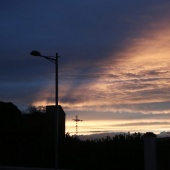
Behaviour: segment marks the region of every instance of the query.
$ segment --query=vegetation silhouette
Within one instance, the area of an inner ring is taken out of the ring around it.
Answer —
[[[130,134],[118,135],[112,138],[108,136],[105,138],[93,140],[88,140],[82,141],[77,138],[78,137],[72,137],[68,135],[70,134],[66,134],[66,136],[63,154],[66,153],[68,154],[62,155],[63,159],[64,157],[63,165],[65,164],[69,165],[69,166],[65,168],[79,169],[83,170],[88,169],[99,169],[132,170],[142,170],[144,169],[143,164],[143,143],[142,136],[140,133],[136,133],[131,135]]]
[[[11,103],[0,102],[0,166],[9,166],[44,167],[54,167],[54,121],[52,116],[39,111],[40,110],[33,110],[35,111],[30,113],[22,114],[16,106]]]
[[[29,107],[24,115],[13,103],[1,102],[0,103],[0,166],[33,167],[54,168],[55,162],[54,164],[55,154],[54,150],[55,144],[55,124],[53,116],[45,113],[44,108]],[[59,168],[78,170],[98,170],[102,169],[113,170],[144,170],[143,135],[139,133],[129,134],[131,133],[117,135],[112,138],[108,136],[105,138],[93,140],[89,140],[81,141],[77,136],[71,136],[67,133],[62,141],[59,142]],[[157,150],[158,154],[157,158],[158,164],[158,170],[170,169],[170,138],[163,138],[161,139],[157,139]]]

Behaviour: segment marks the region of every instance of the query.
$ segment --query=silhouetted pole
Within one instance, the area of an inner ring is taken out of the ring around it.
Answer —
[[[54,128],[55,132],[55,169],[57,170],[59,166],[58,167],[59,163],[59,153],[58,155],[59,147],[59,119],[58,104],[58,59],[59,57],[57,52],[55,57],[47,56],[40,55],[42,54],[38,51],[35,50],[30,53],[30,54],[34,56],[37,56],[42,57],[54,63],[55,63],[55,74],[56,72],[55,79],[55,112],[56,112],[54,120],[55,122],[55,130]]]
[[[144,134],[144,168],[145,166],[144,170],[155,170],[157,169],[156,160],[156,136],[155,134],[151,132],[146,132],[148,133]]]
[[[55,68],[56,73],[55,82],[56,80],[55,84],[56,88],[55,86],[55,104],[56,108],[55,121],[55,126],[56,124],[55,130],[55,134],[56,132],[55,137],[55,144],[56,142],[55,147],[55,166],[56,170],[58,170],[59,158],[59,153],[58,155],[59,149],[59,137],[58,139],[59,135],[59,119],[58,104],[58,56],[59,58],[58,53],[56,53]]]
[[[58,167],[59,161],[59,153],[58,155],[59,151],[59,146],[58,148],[59,144],[59,137],[58,139],[59,135],[59,119],[58,104],[58,59],[59,57],[57,52],[56,54],[55,69],[56,69],[55,72],[56,70],[56,75],[55,82],[56,80],[55,86],[56,84],[55,93],[56,93],[55,96],[56,114],[55,115],[56,126],[55,129],[56,134],[55,135],[55,143],[56,141],[55,150],[55,166],[56,170],[57,170],[59,166]]]

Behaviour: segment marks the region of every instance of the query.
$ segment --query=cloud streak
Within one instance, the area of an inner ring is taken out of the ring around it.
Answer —
[[[165,44],[169,44],[170,40],[165,36],[167,32],[166,33],[167,28],[155,31],[154,33],[150,33],[150,37],[143,38],[142,40],[138,38],[138,41],[141,41],[140,44],[132,41],[132,43],[128,50],[125,50],[124,53],[118,54],[117,55],[121,55],[124,60],[122,59],[115,63],[113,67],[108,63],[105,63],[110,69],[103,70],[103,76],[98,78],[91,82],[87,77],[83,79],[84,76],[81,78],[86,81],[92,89],[100,91],[103,97],[111,99],[114,94],[118,94],[115,96],[117,97],[116,104],[119,100],[122,103],[133,103],[136,101],[146,104],[146,100],[149,103],[160,100],[166,102],[167,102],[169,97],[168,93],[169,85],[169,66],[170,62],[168,57],[169,49],[167,45],[165,48]],[[109,79],[106,75],[115,75]],[[83,83],[81,87],[86,86],[86,83]],[[163,32],[163,35],[160,35],[160,32]],[[79,88],[75,89],[74,93]],[[115,92],[111,92],[114,90]]]

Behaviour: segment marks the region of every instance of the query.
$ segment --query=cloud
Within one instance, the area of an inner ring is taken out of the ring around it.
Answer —
[[[129,127],[136,126],[140,126],[138,125],[143,126],[156,125],[154,126],[161,125],[165,125],[163,126],[167,125],[165,126],[169,125],[170,122],[137,122],[135,123],[130,123],[118,124],[115,126],[122,126],[120,127],[125,126],[131,126]]]
[[[49,2],[42,0],[41,3],[30,0],[31,1],[19,1],[8,3],[2,2],[0,12],[1,26],[0,30],[1,40],[0,84],[1,100],[10,101],[21,105],[34,104],[38,105],[45,104],[54,103],[55,89],[55,65],[39,58],[36,58],[29,55],[30,51],[34,50],[40,50],[43,55],[55,55],[57,51],[61,57],[59,59],[59,102],[68,114],[79,113],[87,118],[88,116],[93,119],[109,119],[120,120],[141,119],[161,118],[161,115],[168,118],[170,111],[169,105],[170,71],[169,46],[170,42],[169,33],[169,10],[170,2],[164,0],[160,2],[159,0],[143,0],[127,2],[127,0],[111,1],[98,0],[97,3],[94,1],[64,1],[60,2],[54,1]]]

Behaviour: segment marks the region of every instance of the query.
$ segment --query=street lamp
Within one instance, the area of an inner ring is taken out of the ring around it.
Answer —
[[[58,135],[59,129],[59,120],[58,105],[58,59],[59,57],[57,52],[56,55],[57,56],[46,56],[40,55],[42,54],[38,51],[34,50],[35,51],[30,52],[30,55],[42,57],[54,63],[55,63],[56,74],[55,77],[55,108],[56,106],[55,111],[56,111],[55,118],[55,126],[56,124],[55,131],[55,168],[58,169],[58,160],[59,162],[58,156],[59,158],[58,153],[59,146],[58,148],[59,141],[58,137],[60,136]]]

